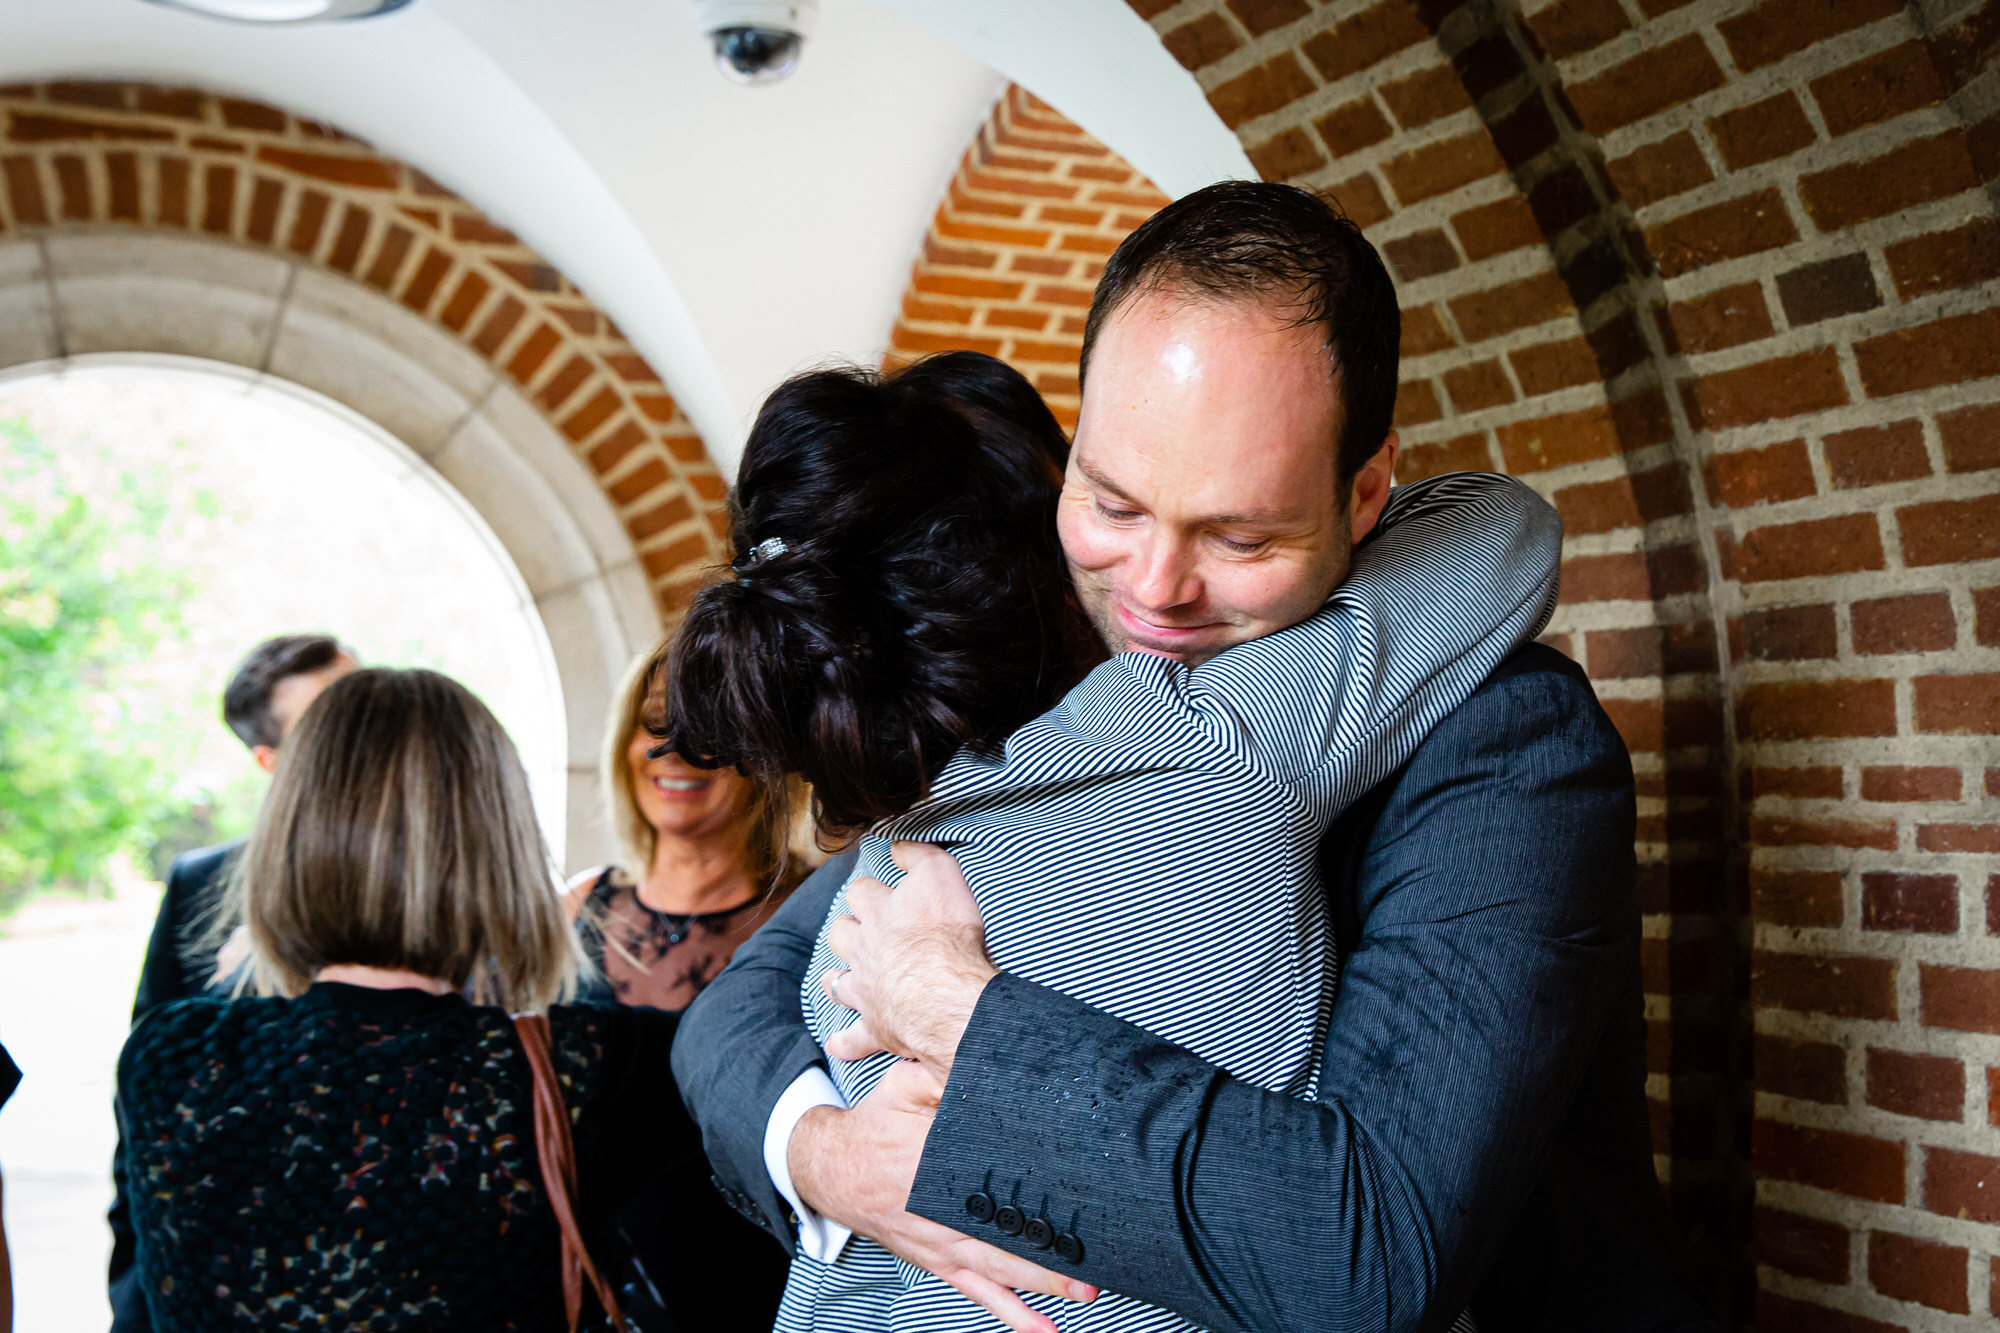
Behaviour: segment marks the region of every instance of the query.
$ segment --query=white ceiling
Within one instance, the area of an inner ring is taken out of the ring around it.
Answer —
[[[733,469],[746,425],[769,387],[797,368],[832,358],[877,359],[931,214],[972,133],[1009,79],[1030,88],[1115,148],[1172,194],[1252,169],[1197,87],[1121,0],[827,0],[798,74],[775,88],[739,88],[716,74],[687,0],[422,0],[385,19],[275,29],[224,23],[131,0],[0,0],[0,82],[81,76],[141,78],[239,92],[341,127],[420,167],[517,232],[589,293],[662,373],[725,471]]]

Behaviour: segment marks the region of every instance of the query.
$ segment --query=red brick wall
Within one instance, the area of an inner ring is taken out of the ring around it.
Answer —
[[[1770,1329],[1964,1330],[2000,1314],[2000,534],[2000,142],[2000,0],[1133,0],[1267,177],[1329,190],[1382,248],[1400,283],[1406,322],[1399,418],[1408,477],[1457,467],[1521,474],[1559,506],[1567,523],[1564,600],[1550,640],[1583,662],[1632,750],[1637,778],[1656,1162],[1705,1282],[1732,1324]],[[1054,115],[1016,93],[1000,107],[941,211],[911,301],[975,199],[1012,205],[1005,226],[1033,220],[1034,192],[966,186],[1025,107],[1048,140]],[[993,325],[971,308],[926,327],[950,340]],[[989,246],[978,275],[1006,283],[1013,252]],[[1018,355],[995,328],[987,349]]]
[[[891,341],[891,361],[945,349],[972,349],[1002,357],[1036,383],[1065,428],[1074,426],[1078,405],[1078,365],[1084,318],[1104,260],[1130,231],[1167,201],[1165,196],[1116,154],[1031,95],[1010,86],[973,142],[939,207],[914,270]]]
[[[0,241],[74,228],[120,228],[187,233],[249,246],[345,275],[400,301],[508,375],[599,479],[630,534],[666,613],[680,608],[722,547],[725,484],[658,376],[588,298],[514,236],[414,168],[383,157],[351,137],[269,106],[195,91],[133,84],[72,82],[0,87]]]

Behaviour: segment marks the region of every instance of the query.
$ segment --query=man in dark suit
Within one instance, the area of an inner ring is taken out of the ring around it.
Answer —
[[[329,635],[281,635],[258,644],[236,668],[223,694],[223,719],[266,774],[274,772],[280,746],[306,709],[330,683],[359,666],[355,654]],[[219,901],[226,870],[243,839],[182,854],[171,865],[138,982],[133,1013],[134,1023],[157,1006],[200,993],[209,986],[214,970],[213,948],[203,949],[203,940]],[[116,1193],[109,1220],[115,1238],[109,1277],[114,1333],[140,1333],[151,1325],[131,1272],[135,1241],[131,1231],[121,1150],[114,1155],[113,1171]]]
[[[993,968],[972,897],[945,852],[912,846],[898,852],[908,874],[893,893],[863,881],[832,943],[853,971],[833,978],[834,998],[862,1014],[832,1053],[852,1058],[877,1045],[909,1057],[857,1108],[843,1109],[800,1017],[798,991],[820,922],[851,862],[841,857],[802,887],[685,1015],[673,1058],[726,1198],[789,1245],[828,1259],[852,1228],[950,1282],[1018,1330],[1050,1328],[1010,1288],[1087,1298],[1093,1285],[1139,1297],[1216,1330],[1445,1329],[1469,1306],[1481,1329],[1673,1330],[1715,1327],[1685,1272],[1654,1174],[1647,1128],[1630,761],[1579,669],[1540,646],[1516,655],[1432,732],[1409,763],[1340,818],[1321,850],[1343,963],[1321,1084],[1311,1102],[1257,1089],[1117,1018]],[[1394,467],[1397,312],[1381,261],[1345,220],[1283,186],[1230,183],[1178,200],[1129,237],[1105,269],[1086,329],[1084,403],[1058,523],[1082,600],[1114,650],[1156,652],[1193,663],[1303,618],[1339,583]],[[1229,949],[1228,902],[1219,900],[1208,928]],[[1296,521],[1301,496],[1324,521]]]
[[[185,957],[219,898],[223,871],[244,842],[240,837],[218,845],[189,851],[176,857],[169,868],[165,889],[146,951],[133,1005],[133,1022],[163,1003],[197,994],[206,988],[213,965],[204,970],[199,961]]]

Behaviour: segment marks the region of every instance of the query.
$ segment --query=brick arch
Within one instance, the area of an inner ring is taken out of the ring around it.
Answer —
[[[516,386],[596,478],[636,551],[663,615],[682,606],[721,547],[726,484],[656,372],[587,296],[520,240],[415,167],[388,158],[337,130],[260,103],[195,90],[116,82],[53,82],[0,89],[0,241],[103,229],[190,236],[238,245],[352,281],[389,297],[458,343]]]
[[[1584,664],[1635,754],[1655,1159],[1709,1288],[1733,1325],[1943,1330],[2000,1305],[2000,1147],[2000,566],[2000,73],[2000,2],[1979,0],[1128,0],[1200,85],[1261,174],[1330,191],[1383,248],[1407,312],[1399,421],[1408,476],[1470,466],[1520,474],[1557,503],[1566,518],[1565,599],[1551,639]],[[956,295],[1015,303],[1005,244],[964,230],[1010,204],[1008,219],[1033,221],[1038,195],[989,174],[975,191],[968,173],[1022,107],[1049,133],[1052,111],[1011,93],[939,213],[900,329],[968,339],[993,326],[981,309],[928,321],[938,251],[976,242],[986,287]]]
[[[1031,378],[1065,428],[1073,429],[1080,403],[1078,371],[1085,315],[1105,260],[1127,234],[1168,201],[1165,195],[1124,159],[1021,87],[1008,86],[970,145],[937,210],[916,263],[890,340],[890,362],[948,349],[979,350],[1006,360]]]

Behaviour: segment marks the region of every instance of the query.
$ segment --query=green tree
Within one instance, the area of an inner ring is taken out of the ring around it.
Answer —
[[[168,510],[159,476],[124,474],[111,493],[88,497],[66,479],[55,454],[21,423],[0,423],[0,911],[39,887],[86,888],[103,885],[111,857],[125,851],[144,863],[159,830],[184,814],[173,785],[186,742],[184,727],[168,724],[140,669],[151,654],[181,634],[178,606],[193,592],[191,578],[162,557]]]

